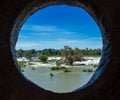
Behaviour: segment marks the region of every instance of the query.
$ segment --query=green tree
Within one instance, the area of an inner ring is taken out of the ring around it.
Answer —
[[[99,49],[91,49],[85,48],[87,49],[82,49],[81,51],[83,55],[88,56],[100,56],[101,54],[101,49],[97,48]]]
[[[43,54],[39,56],[38,59],[43,62],[46,63],[46,62],[48,58],[48,56]]]
[[[65,62],[69,65],[72,65],[73,63],[73,50],[68,46],[64,46],[63,50],[62,48],[61,51],[62,56],[66,57],[65,58]]]
[[[23,55],[24,57],[30,59],[32,56],[30,50],[26,50]]]
[[[25,50],[23,54],[23,56],[29,59],[32,57],[36,56],[36,52],[35,49],[30,49],[32,50]]]
[[[76,61],[80,61],[84,60],[84,59],[81,52],[79,48],[72,49],[72,48],[68,46],[64,46],[63,50],[62,48],[61,51],[62,56],[66,57],[65,58],[65,62],[69,65],[73,65],[73,62]]]
[[[75,48],[74,53],[74,61],[83,61],[84,60],[83,55],[80,49],[79,48]]]
[[[23,57],[23,55],[24,51],[21,49],[17,50],[16,51],[16,56],[19,57]]]
[[[59,60],[56,61],[56,65],[59,69],[61,66],[62,62]]]
[[[23,61],[18,61],[18,65],[21,71],[23,72],[25,67],[26,67],[26,63]]]

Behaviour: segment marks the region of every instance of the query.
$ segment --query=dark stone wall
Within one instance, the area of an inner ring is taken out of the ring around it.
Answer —
[[[120,93],[120,34],[120,19],[119,21],[120,15],[120,10],[119,3],[120,5],[120,0],[0,0],[0,100],[118,100]],[[29,16],[36,11],[45,7],[54,4],[67,4],[69,5],[82,7],[88,11],[91,16],[95,19],[101,30],[103,38],[103,49],[102,58],[98,69],[93,77],[89,83],[84,87],[73,92],[69,93],[64,93],[60,94],[47,91],[35,85],[31,82],[29,80],[25,79],[23,75],[18,71],[15,56],[15,43],[17,39],[19,30],[24,22],[28,17]]]

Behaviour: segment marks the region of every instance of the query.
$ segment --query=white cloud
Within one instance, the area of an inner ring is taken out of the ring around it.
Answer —
[[[21,42],[16,44],[16,48],[33,48],[39,45],[39,43],[29,42]]]
[[[22,31],[27,31],[32,34],[37,35],[50,35],[48,34],[52,35],[50,34],[61,33],[67,35],[73,34],[75,33],[70,31],[59,27],[46,25],[37,25],[31,24],[29,25],[24,25],[21,30]]]
[[[89,39],[96,40],[102,40],[102,37],[93,37]]]
[[[84,43],[86,41],[82,40],[76,40],[64,39],[58,39],[58,42],[61,42],[62,44],[62,42],[67,44],[76,43]]]
[[[72,32],[68,30],[58,27],[54,26],[40,25],[36,25],[30,24],[32,25],[24,25],[22,29],[22,33],[25,33],[23,34],[19,33],[21,34],[20,36],[22,37],[20,37],[22,41],[23,42],[17,42],[16,47],[18,49],[22,48],[23,49],[36,49],[53,48],[58,49],[62,48],[66,45],[70,46],[74,48],[75,47],[84,48],[88,47],[89,48],[95,48],[102,47],[102,43],[101,42],[102,38],[100,37],[93,37],[80,40],[79,38],[79,40],[75,39],[65,39],[65,35],[69,36],[69,37],[73,36],[71,35],[76,33],[74,32]],[[33,37],[36,38],[36,41],[34,41]],[[46,37],[51,37],[47,39]],[[29,42],[24,42],[24,41],[28,41]],[[54,38],[52,41],[53,36]],[[35,37],[37,36],[38,38]],[[33,42],[31,42],[32,40]],[[25,39],[22,39],[23,38]],[[28,38],[30,39],[27,39]]]
[[[32,25],[24,25],[22,29],[23,30],[27,31],[25,30],[30,31],[38,32],[45,31],[56,31],[57,29],[57,28],[53,26],[48,26],[38,25],[34,25],[30,24]]]
[[[75,40],[63,39],[59,39],[55,41],[44,41],[30,42],[22,42],[17,44],[16,47],[18,49],[22,48],[23,49],[42,49],[49,48],[60,49],[67,45],[73,48],[77,47],[82,48],[101,48],[102,46],[100,42],[98,41],[91,41],[90,39],[86,40]]]

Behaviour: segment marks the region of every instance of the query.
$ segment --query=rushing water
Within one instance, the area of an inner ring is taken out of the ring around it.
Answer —
[[[24,75],[25,76],[30,80],[39,86],[47,90],[49,90],[55,92],[62,93],[66,92],[70,92],[76,89],[77,89],[87,83],[90,79],[93,74],[93,72],[81,72],[79,68],[78,68],[74,71],[65,73],[65,72],[62,71],[64,70],[60,71],[50,71],[52,70],[48,67],[38,67],[34,69],[33,69],[29,67],[27,67],[24,71],[23,73]],[[50,75],[50,73],[53,73],[54,75],[52,78]]]

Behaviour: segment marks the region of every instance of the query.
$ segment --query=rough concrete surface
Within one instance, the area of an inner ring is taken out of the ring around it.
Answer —
[[[120,19],[119,21],[120,15],[120,0],[0,0],[0,100],[119,100],[120,94],[120,34]],[[24,22],[30,15],[38,10],[51,5],[55,5],[56,4],[67,4],[67,5],[83,7],[95,20],[99,26],[101,30],[102,33],[103,43],[102,58],[98,69],[89,83],[84,87],[73,92],[69,93],[64,93],[60,94],[47,91],[35,85],[31,82],[24,78],[24,77],[18,70],[16,66],[15,51],[15,44],[18,37],[18,34],[20,29]]]

